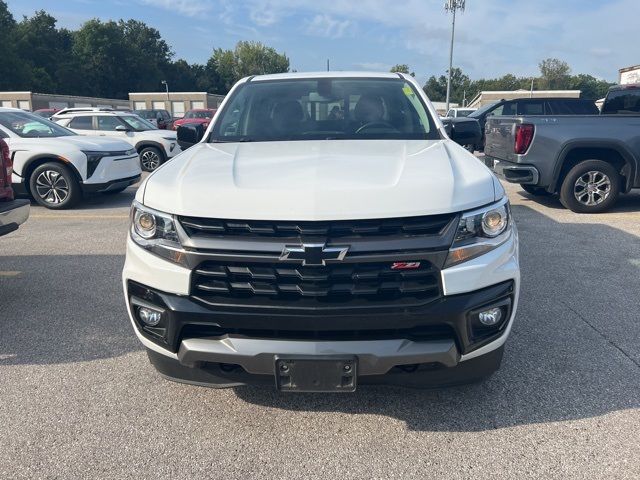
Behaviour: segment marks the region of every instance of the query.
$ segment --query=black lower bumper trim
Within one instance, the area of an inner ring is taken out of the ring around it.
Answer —
[[[317,315],[304,311],[293,312],[287,309],[271,308],[242,308],[234,306],[212,310],[187,297],[166,293],[129,281],[126,287],[132,314],[142,335],[172,353],[177,353],[183,341],[190,339],[207,338],[221,339],[227,337],[281,340],[330,341],[406,339],[417,342],[424,342],[449,339],[454,341],[460,354],[466,354],[494,340],[500,335],[510,319],[514,292],[514,281],[509,281],[464,294],[445,296],[434,302],[408,308],[399,308],[390,306],[358,311],[354,309]],[[478,328],[470,318],[472,313],[495,304],[506,305],[502,323],[493,330]],[[153,328],[143,326],[137,317],[136,306],[131,304],[141,300],[163,312],[163,321]]]
[[[82,191],[89,194],[92,193],[101,193],[119,189],[136,183],[140,181],[141,175],[116,180],[104,183],[97,184],[89,183],[90,184],[84,183],[82,185]]]
[[[451,368],[438,363],[405,365],[394,368],[384,375],[374,375],[358,376],[358,385],[395,385],[416,388],[437,388],[478,382],[488,377],[500,367],[503,355],[504,345],[484,355],[461,362]],[[240,367],[232,364],[208,363],[199,364],[195,367],[184,366],[178,361],[151,350],[147,349],[148,357],[151,363],[162,376],[172,381],[215,388],[224,388],[245,385],[258,385],[275,387],[275,376],[250,374]]]

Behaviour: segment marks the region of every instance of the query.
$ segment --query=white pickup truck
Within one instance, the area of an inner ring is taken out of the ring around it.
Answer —
[[[134,205],[123,278],[125,297],[132,325],[155,367],[166,377],[208,387],[267,382],[282,391],[352,392],[358,383],[389,383],[419,386],[447,385],[481,379],[498,369],[516,310],[519,288],[518,236],[503,187],[485,165],[449,138],[434,109],[417,82],[410,75],[324,72],[258,76],[240,80],[227,97],[202,138],[197,138],[198,126],[180,126],[179,141],[195,145],[154,171],[139,188]]]
[[[17,194],[30,195],[37,203],[51,209],[60,209],[71,208],[82,198],[84,193],[117,193],[140,180],[141,170],[137,151],[127,143],[119,139],[80,136],[61,126],[41,117],[18,109],[0,108],[0,137],[8,144],[13,163],[12,185]]]

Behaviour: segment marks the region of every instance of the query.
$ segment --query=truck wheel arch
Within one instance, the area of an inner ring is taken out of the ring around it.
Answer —
[[[624,178],[624,185],[623,192],[627,192],[633,186],[638,170],[638,161],[624,144],[610,141],[591,140],[587,141],[573,142],[564,145],[558,157],[554,171],[552,183],[550,191],[557,193],[567,172],[581,161],[592,159],[602,160],[615,166]]]
[[[76,166],[71,162],[59,156],[48,154],[44,154],[40,155],[36,155],[25,162],[21,174],[22,178],[24,178],[25,188],[27,193],[31,194],[29,184],[29,179],[33,171],[39,166],[45,163],[58,163],[69,168],[79,183],[82,184],[83,180],[81,175]]]

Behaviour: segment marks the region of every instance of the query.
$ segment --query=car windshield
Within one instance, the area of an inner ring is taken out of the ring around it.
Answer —
[[[189,111],[185,114],[184,118],[194,118],[205,119],[209,119],[213,117],[213,112],[205,110],[203,111]]]
[[[458,110],[457,112],[457,116],[460,117],[466,117],[470,115],[470,114],[474,112],[474,110]]]
[[[157,128],[152,124],[136,115],[125,115],[118,117],[122,120],[135,131],[139,131],[156,130]]]
[[[362,79],[323,78],[319,79],[287,79],[272,81],[257,81],[244,83],[234,92],[224,108],[209,138],[213,142],[306,140],[319,139],[333,140],[338,139],[435,139],[439,138],[433,119],[422,100],[411,84],[401,79],[388,79],[368,78]]]
[[[46,138],[69,136],[76,135],[75,133],[59,125],[39,116],[26,112],[6,112],[0,112],[0,124],[21,137],[30,138]]]
[[[480,117],[485,113],[493,108],[498,102],[494,102],[494,103],[489,104],[482,107],[478,109],[467,115],[468,117],[475,118]]]

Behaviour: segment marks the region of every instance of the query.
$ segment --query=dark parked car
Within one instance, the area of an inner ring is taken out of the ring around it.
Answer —
[[[598,115],[599,111],[594,101],[586,99],[576,98],[558,98],[550,97],[548,98],[524,98],[509,100],[503,100],[483,107],[470,114],[467,118],[474,118],[479,122],[482,133],[481,143],[475,149],[483,151],[485,144],[485,125],[488,117],[494,116],[533,115]]]
[[[145,110],[138,110],[134,111],[135,114],[148,121],[154,125],[159,129],[166,129],[168,130],[173,129],[173,119],[167,110],[151,109]]]
[[[29,215],[30,203],[28,200],[14,200],[14,193],[12,187],[12,162],[7,143],[0,137],[0,237],[17,229],[20,225],[26,221]]]

